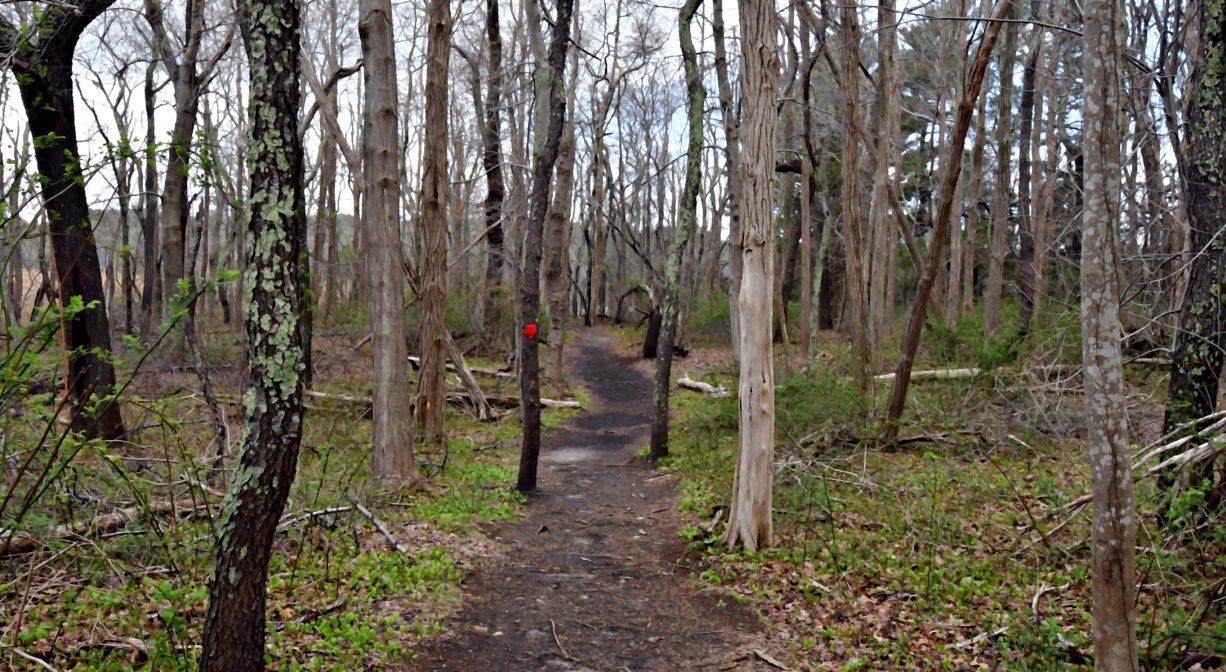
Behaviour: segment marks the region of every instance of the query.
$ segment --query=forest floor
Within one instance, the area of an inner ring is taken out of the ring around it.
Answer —
[[[767,650],[760,621],[748,607],[699,589],[686,557],[687,543],[677,535],[682,526],[677,510],[675,478],[658,471],[637,454],[648,441],[651,383],[645,363],[634,358],[610,329],[582,329],[569,352],[571,380],[588,388],[594,408],[545,433],[538,492],[529,498],[526,516],[491,532],[507,549],[506,555],[479,568],[465,583],[467,607],[448,623],[456,634],[420,654],[413,670],[559,670],[770,670],[781,662]]]

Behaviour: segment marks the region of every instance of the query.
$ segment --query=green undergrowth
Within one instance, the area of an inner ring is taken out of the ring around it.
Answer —
[[[750,602],[771,625],[771,635],[794,646],[795,659],[812,669],[980,669],[1037,670],[1083,669],[1092,664],[1089,519],[1079,497],[1089,492],[1089,477],[1079,428],[1062,435],[1050,429],[1060,418],[1037,424],[1027,408],[1048,406],[1050,414],[1075,416],[1079,409],[1040,391],[1018,392],[1026,371],[1004,361],[996,374],[912,384],[900,448],[888,452],[876,446],[879,410],[888,398],[889,387],[878,383],[868,395],[859,390],[841,353],[810,375],[777,362],[774,498],[775,546],[759,553],[730,552],[717,541],[727,515],[736,451],[737,406],[735,381],[728,371],[708,370],[704,379],[735,391],[722,400],[678,392],[667,470],[678,475],[681,507],[699,579],[731,600]],[[1220,597],[1226,572],[1226,533],[1212,532],[1177,538],[1156,533],[1154,483],[1144,478],[1137,485],[1142,524],[1138,555],[1141,656],[1150,669],[1168,669],[1226,658],[1226,628]],[[923,354],[920,366],[963,363],[982,334],[972,323],[956,340],[957,352],[941,353],[938,346]],[[824,342],[823,352],[839,352],[839,343]]]
[[[347,338],[317,339],[315,388],[333,397],[309,398],[297,475],[276,541],[268,575],[268,646],[270,670],[402,669],[418,645],[443,632],[445,619],[459,608],[459,582],[477,563],[500,552],[487,535],[488,527],[520,516],[524,499],[513,488],[521,432],[516,413],[503,411],[497,420],[480,422],[459,406],[448,407],[448,441],[444,448],[418,450],[416,457],[425,479],[420,489],[388,492],[370,484],[370,415],[365,405],[340,398],[369,396],[368,361],[354,353]],[[40,540],[37,552],[0,556],[0,667],[23,669],[27,662],[12,652],[12,646],[63,670],[192,670],[197,664],[213,544],[212,525],[224,484],[208,485],[205,463],[212,451],[210,415],[196,393],[192,373],[141,377],[125,399],[128,424],[143,427],[127,444],[72,443],[73,457],[21,519],[18,529]],[[56,540],[54,526],[130,506],[142,511],[131,525]],[[241,428],[241,407],[224,366],[214,375],[235,441]],[[544,387],[543,396],[586,399],[585,391]],[[491,393],[514,394],[511,381],[480,380]],[[556,426],[577,410],[545,411],[545,426]],[[235,347],[211,343],[209,352],[223,362]],[[396,552],[379,528],[382,524],[408,552]],[[167,501],[176,501],[176,512],[150,510]],[[380,525],[358,510],[360,503]]]

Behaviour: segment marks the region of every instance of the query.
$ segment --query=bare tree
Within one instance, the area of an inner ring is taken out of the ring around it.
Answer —
[[[422,312],[421,339],[421,366],[416,411],[425,441],[432,445],[442,445],[445,435],[444,423],[446,399],[445,378],[447,327],[445,321],[447,290],[447,205],[449,183],[447,163],[448,122],[448,76],[451,33],[450,0],[429,0],[425,122],[422,219],[425,261],[421,268]]]
[[[15,75],[32,137],[55,268],[58,298],[63,315],[63,341],[69,366],[65,378],[66,391],[75,399],[74,428],[111,440],[124,435],[123,419],[113,397],[116,379],[110,356],[110,332],[99,261],[89,214],[77,138],[73,80],[73,54],[81,34],[90,23],[112,4],[109,0],[82,0],[42,8],[33,23],[17,28],[6,18],[0,16],[0,56]],[[94,395],[103,400],[90,411]]]
[[[741,318],[739,380],[739,440],[728,525],[722,540],[730,547],[740,545],[752,551],[772,544],[772,498],[774,419],[774,373],[771,337],[772,280],[774,269],[773,179],[775,170],[775,95],[779,72],[777,37],[777,14],[772,0],[745,0],[738,5],[741,34],[743,124],[739,131],[745,147],[741,165],[742,224],[739,243],[743,271],[738,299]]]
[[[1195,422],[1216,410],[1226,339],[1226,290],[1223,286],[1226,268],[1226,179],[1220,168],[1226,152],[1226,101],[1222,98],[1226,80],[1213,74],[1226,67],[1226,13],[1220,5],[1207,2],[1200,14],[1200,38],[1197,63],[1191,84],[1192,102],[1187,114],[1185,166],[1192,249],[1197,252],[1192,261],[1175,344],[1163,431],[1170,432],[1193,423],[1189,431],[1196,432]],[[1211,505],[1219,508],[1226,499],[1226,483],[1219,482],[1211,496]],[[1212,469],[1206,474],[1212,483]],[[1168,486],[1174,480],[1166,477]]]
[[[661,305],[662,321],[656,356],[656,371],[653,395],[654,411],[649,459],[658,460],[668,455],[668,416],[670,377],[677,322],[679,313],[680,266],[695,225],[695,217],[700,181],[701,155],[703,135],[703,115],[706,93],[701,81],[696,52],[691,35],[691,22],[702,0],[687,0],[680,10],[679,23],[679,37],[683,60],[688,98],[687,114],[689,127],[684,187],[681,196],[680,211],[666,262],[664,290]]]
[[[393,485],[417,480],[418,472],[412,449],[412,421],[406,366],[407,358],[403,307],[404,297],[404,276],[399,222],[400,180],[396,157],[398,149],[398,130],[396,72],[390,0],[361,0],[359,7],[359,33],[362,45],[365,100],[362,157],[363,182],[366,190],[363,204],[371,316],[373,367],[372,448],[372,476]]]
[[[553,174],[566,115],[563,81],[570,30],[573,0],[557,0],[552,35],[547,60],[536,64],[536,80],[545,84],[548,92],[548,126],[534,151],[532,188],[529,199],[530,209],[524,240],[522,276],[520,290],[520,320],[523,325],[534,322],[540,310],[540,268],[543,238],[543,226],[546,215]],[[540,420],[540,379],[538,338],[520,337],[520,401],[523,430],[517,487],[521,492],[536,490],[541,431]]]
[[[1115,0],[1088,0],[1083,5],[1085,44],[1082,59],[1085,85],[1083,148],[1085,158],[1081,242],[1081,322],[1087,446],[1091,470],[1093,511],[1092,587],[1096,670],[1107,672],[1134,672],[1139,670],[1136,634],[1136,598],[1135,549],[1137,526],[1133,493],[1131,453],[1122,359],[1116,248],[1119,240],[1121,170],[1119,121],[1121,110],[1118,71],[1121,61],[1117,8]]]

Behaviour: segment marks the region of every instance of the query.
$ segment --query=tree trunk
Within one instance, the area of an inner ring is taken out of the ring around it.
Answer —
[[[72,428],[107,440],[120,438],[125,432],[120,409],[113,396],[116,381],[110,354],[110,334],[100,266],[89,215],[85,184],[80,162],[75,121],[73,79],[73,53],[80,36],[90,22],[112,3],[108,0],[92,0],[70,7],[47,7],[33,28],[36,35],[19,37],[16,29],[6,20],[0,20],[0,43],[7,46],[4,56],[18,84],[34,145],[40,188],[54,260],[59,303],[63,312],[62,337],[68,364],[65,380],[66,392],[75,399]],[[81,304],[80,310],[72,308],[75,301]]]
[[[728,272],[730,284],[730,317],[731,339],[734,362],[739,362],[741,345],[740,334],[741,317],[739,299],[743,260],[739,246],[741,242],[742,178],[742,165],[740,155],[740,136],[739,121],[734,110],[725,41],[722,0],[712,0],[712,31],[720,108],[724,126],[726,165],[729,206],[729,251]]]
[[[706,93],[701,81],[696,52],[691,35],[691,22],[702,0],[687,0],[680,10],[679,25],[679,37],[683,60],[688,98],[688,139],[684,187],[681,195],[680,210],[666,262],[665,281],[662,303],[662,322],[656,357],[656,370],[653,394],[654,408],[649,459],[656,461],[668,455],[669,411],[669,394],[673,349],[679,312],[679,285],[680,267],[695,224],[697,201],[700,184],[701,155],[703,136],[703,115]]]
[[[425,133],[423,155],[422,219],[425,261],[421,268],[422,291],[421,356],[422,360],[416,409],[424,440],[428,445],[441,446],[445,439],[445,415],[446,401],[445,378],[447,327],[445,321],[447,290],[447,234],[446,205],[448,201],[449,176],[447,167],[448,113],[448,73],[452,23],[449,0],[430,0],[425,97]]]
[[[986,137],[985,130],[987,87],[979,96],[976,114],[975,139],[973,146],[971,160],[971,178],[967,203],[969,219],[967,225],[967,238],[963,258],[964,267],[962,274],[963,288],[961,297],[963,314],[969,314],[973,307],[974,298],[978,232],[984,222],[983,211],[980,207],[982,179],[982,169]]]
[[[853,3],[842,5],[841,14],[842,65],[839,84],[842,101],[842,139],[841,194],[844,241],[845,287],[856,378],[860,387],[866,389],[869,384],[868,374],[872,353],[868,320],[868,299],[864,268],[867,260],[860,214],[860,146],[854,124],[859,114],[859,92],[860,66],[859,51],[860,35],[858,9]]]
[[[1112,0],[1088,0],[1083,5],[1085,47],[1082,58],[1084,77],[1084,204],[1082,212],[1081,261],[1081,315],[1086,436],[1091,472],[1093,504],[1093,533],[1092,586],[1096,671],[1133,672],[1139,670],[1136,634],[1136,595],[1135,550],[1137,526],[1134,504],[1127,407],[1121,352],[1122,327],[1119,316],[1119,292],[1115,249],[1119,239],[1121,171],[1119,118],[1121,111],[1118,68],[1121,64],[1116,3]],[[1220,154],[1212,157],[1215,172]]]
[[[737,5],[741,31],[743,124],[747,151],[741,164],[742,226],[739,245],[743,272],[737,298],[741,315],[739,375],[739,440],[728,525],[722,540],[731,548],[740,545],[751,551],[772,545],[772,494],[774,419],[774,377],[771,337],[771,291],[774,261],[773,190],[776,115],[775,102],[779,65],[776,31],[778,19],[774,3],[767,0],[745,0]]]
[[[498,8],[499,0],[487,0],[486,28],[488,43],[488,69],[486,85],[485,118],[482,127],[482,158],[487,190],[484,205],[487,253],[481,323],[485,332],[489,334],[495,323],[502,278],[502,270],[504,259],[504,230],[502,225],[505,185],[501,159],[502,49]]]
[[[997,162],[994,197],[991,212],[991,229],[988,260],[988,278],[984,297],[985,327],[989,334],[995,334],[999,324],[1003,291],[1003,275],[1009,225],[1010,204],[1010,160],[1012,144],[1012,111],[1013,73],[1015,58],[1015,28],[1010,24],[1004,27],[1005,37],[1001,58],[1001,77],[996,130]],[[1017,10],[1011,5],[1007,19],[1012,18]]]
[[[1226,153],[1225,80],[1212,74],[1226,67],[1226,4],[1219,0],[1205,3],[1200,22],[1199,56],[1191,85],[1192,103],[1187,115],[1185,168],[1187,201],[1193,257],[1176,339],[1164,423],[1164,432],[1174,431],[1180,426],[1207,416],[1217,409],[1217,401],[1226,345],[1226,227],[1226,177],[1220,168]],[[1211,505],[1217,509],[1226,498],[1226,486],[1219,483],[1211,498]],[[1173,483],[1173,477],[1166,477],[1166,486]]]
[[[529,212],[524,241],[520,315],[521,325],[536,321],[540,308],[540,268],[543,238],[543,225],[547,210],[553,170],[557,157],[566,114],[563,80],[571,24],[572,0],[557,0],[551,41],[547,62],[538,62],[536,76],[548,83],[548,127],[542,140],[534,149],[533,178]],[[520,376],[519,380],[523,434],[517,484],[517,490],[525,492],[535,490],[540,446],[540,382],[538,338],[520,337]]]
[[[1039,18],[1039,0],[1032,0],[1030,6],[1030,17],[1036,24],[1032,29],[1029,53],[1024,67],[1022,89],[1019,107],[1020,122],[1019,143],[1019,221],[1020,306],[1018,340],[1023,339],[1028,333],[1035,306],[1035,218],[1033,210],[1031,163],[1037,156],[1032,156],[1032,135],[1042,111],[1041,98],[1036,106],[1036,84],[1039,58],[1043,42],[1042,28],[1037,23]]]
[[[393,486],[417,480],[418,472],[412,450],[412,422],[406,362],[407,357],[403,308],[404,283],[399,223],[400,181],[397,165],[398,134],[396,71],[390,0],[361,0],[359,8],[359,32],[363,57],[364,88],[363,181],[365,188],[363,211],[371,316],[373,371],[372,443],[372,477]]]
[[[962,99],[957,110],[948,150],[941,163],[946,169],[942,176],[935,206],[937,211],[934,217],[933,244],[920,280],[915,301],[909,316],[901,347],[901,354],[883,427],[883,444],[893,444],[897,437],[899,423],[924,322],[929,298],[943,258],[943,249],[963,164],[961,160],[971,117],[986,73],[988,61],[1004,19],[1010,10],[1012,0],[1001,0],[983,33]]]
[[[560,143],[556,169],[557,174],[552,203],[547,218],[544,234],[545,270],[544,281],[548,302],[548,315],[550,322],[547,358],[547,377],[556,382],[561,381],[565,340],[566,306],[569,285],[568,270],[568,244],[574,186],[576,122],[573,117],[566,122]],[[577,90],[579,65],[576,50],[572,55],[567,96],[567,109],[573,109]]]
[[[264,670],[265,608],[267,569],[275,533],[294,478],[303,418],[304,345],[299,321],[304,301],[299,267],[305,242],[305,202],[303,196],[303,152],[298,130],[300,91],[298,71],[300,6],[296,0],[246,0],[239,5],[250,64],[250,125],[251,245],[248,254],[248,284],[251,297],[247,309],[249,375],[244,438],[237,467],[221,509],[200,661],[201,672]]]
[[[157,236],[158,227],[157,166],[156,148],[157,144],[156,125],[156,88],[154,84],[154,77],[157,61],[153,60],[146,66],[143,92],[146,118],[144,185],[141,197],[142,207],[141,225],[142,231],[143,269],[139,332],[143,341],[147,343],[154,341],[154,309],[157,285],[160,281],[160,275],[157,250],[159,246]]]

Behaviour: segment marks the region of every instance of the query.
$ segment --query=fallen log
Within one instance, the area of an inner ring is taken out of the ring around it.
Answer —
[[[514,379],[515,375],[511,372],[494,370],[486,367],[467,367],[468,370],[475,374],[479,374],[502,379]],[[411,355],[407,359],[415,365],[420,366],[420,357]],[[450,362],[446,365],[447,371],[458,372],[456,366]]]
[[[373,403],[369,397],[361,397],[342,394],[326,393],[307,389],[305,393],[307,397],[328,401],[353,404],[368,407]],[[518,396],[508,395],[485,395],[485,400],[488,405],[501,408],[518,408],[520,401]],[[565,400],[556,400],[544,398],[540,400],[542,408],[553,409],[582,409],[583,405],[579,401]],[[472,398],[468,391],[452,390],[447,393],[447,402],[459,405],[472,405]]]
[[[88,519],[56,526],[48,537],[53,540],[65,540],[93,533],[109,532],[122,527],[138,519],[144,513],[155,515],[181,511],[194,513],[205,508],[206,505],[188,501],[180,502],[156,502],[144,507],[137,506],[122,508],[106,514],[100,514]],[[4,529],[0,529],[0,556],[35,551],[41,544],[40,539],[27,533]]]
[[[910,378],[911,382],[928,379],[951,379],[970,378],[981,374],[983,370],[977,368],[967,368],[924,370],[911,372]],[[874,380],[887,381],[893,381],[897,374],[892,372],[874,376]]]
[[[720,398],[728,396],[729,392],[725,387],[716,387],[704,382],[692,380],[686,375],[677,381],[677,385],[681,388],[699,392],[716,398]]]

